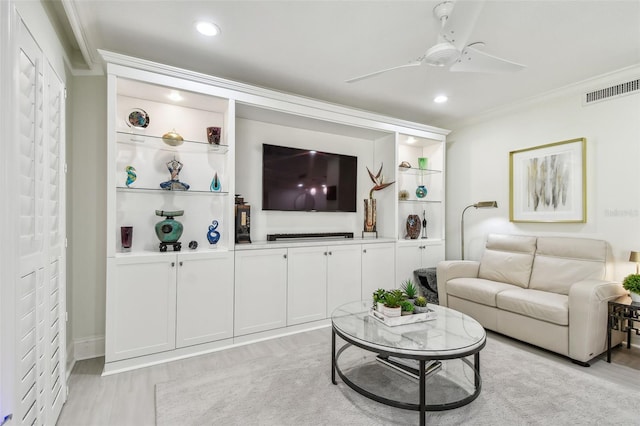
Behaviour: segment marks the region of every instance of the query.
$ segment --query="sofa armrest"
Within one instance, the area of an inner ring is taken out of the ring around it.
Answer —
[[[480,262],[474,261],[454,260],[456,261],[440,261],[437,266],[437,283],[439,304],[443,306],[448,306],[446,286],[448,281],[455,278],[474,278],[478,276]]]
[[[621,284],[616,282],[601,280],[584,280],[573,284],[570,288],[569,295],[569,357],[582,362],[586,362],[606,350],[606,339],[608,323],[608,302],[626,294]]]

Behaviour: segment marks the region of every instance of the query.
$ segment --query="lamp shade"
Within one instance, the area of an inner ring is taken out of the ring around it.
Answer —
[[[473,207],[478,208],[498,208],[497,201],[480,201],[482,202],[477,202],[477,203],[473,205]]]
[[[640,252],[632,251],[630,253],[629,261],[631,262],[640,263]]]

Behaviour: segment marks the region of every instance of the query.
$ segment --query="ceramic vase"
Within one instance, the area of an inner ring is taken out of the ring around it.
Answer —
[[[423,185],[419,185],[421,186],[418,186],[415,193],[418,198],[424,198],[427,194],[427,188]]]
[[[631,295],[632,302],[639,303],[640,303],[640,293],[630,292],[630,297]]]
[[[405,237],[412,239],[416,239],[420,236],[421,224],[419,216],[414,214],[412,214],[407,217],[406,224],[406,228],[407,236]]]

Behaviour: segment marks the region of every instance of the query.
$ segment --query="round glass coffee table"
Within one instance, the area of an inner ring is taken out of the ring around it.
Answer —
[[[409,324],[390,326],[369,315],[371,302],[361,301],[346,304],[337,308],[332,314],[332,383],[336,384],[336,371],[345,384],[366,397],[391,406],[420,411],[420,425],[425,425],[425,412],[445,410],[461,407],[477,398],[481,390],[480,362],[479,353],[486,343],[486,333],[483,327],[471,317],[451,309],[435,305],[428,305],[434,312],[435,319]],[[336,335],[344,341],[341,347],[336,347]],[[467,358],[473,356],[473,361]]]

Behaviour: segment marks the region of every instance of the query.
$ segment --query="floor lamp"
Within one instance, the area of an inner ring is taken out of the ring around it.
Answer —
[[[464,260],[464,215],[467,209],[473,207],[477,209],[480,208],[498,208],[497,201],[481,201],[470,205],[465,208],[462,213],[461,218],[461,259]]]

